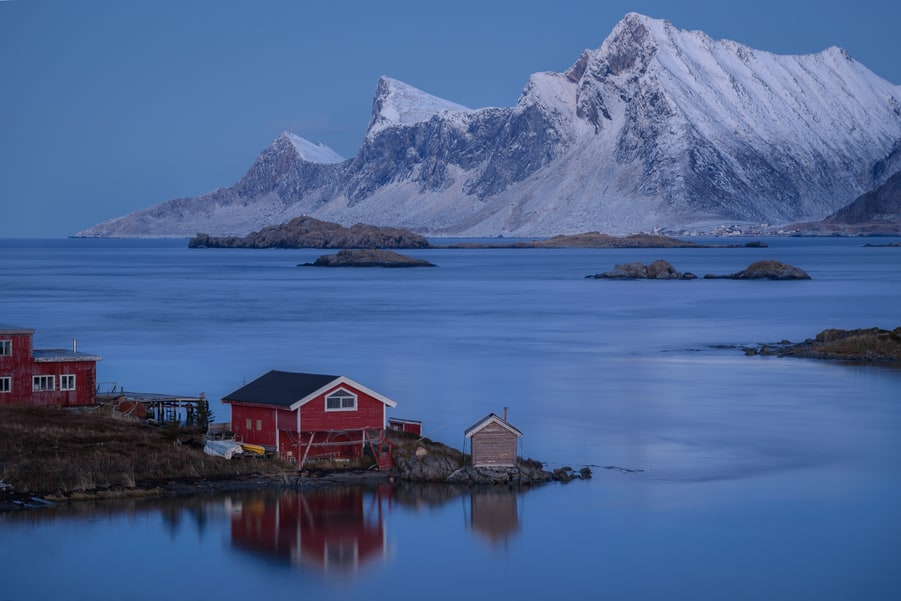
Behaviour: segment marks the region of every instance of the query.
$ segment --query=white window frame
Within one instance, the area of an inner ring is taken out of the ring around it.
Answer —
[[[0,342],[0,357],[11,357],[13,349],[12,346],[12,339],[2,339]]]
[[[325,411],[329,412],[348,411],[356,411],[358,404],[358,398],[356,394],[342,387],[331,392],[325,396]],[[336,407],[329,407],[329,400],[334,397],[341,398],[340,406]],[[352,404],[348,405],[348,399]]]
[[[54,375],[37,375],[33,377],[33,392],[41,392],[56,391],[56,380]]]
[[[12,376],[0,376],[0,393],[10,393],[12,390]]]
[[[64,374],[60,376],[60,391],[72,391],[76,390],[76,374]]]

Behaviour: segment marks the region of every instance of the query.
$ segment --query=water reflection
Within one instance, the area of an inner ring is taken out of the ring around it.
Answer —
[[[510,490],[484,490],[473,492],[470,496],[470,515],[469,524],[471,528],[493,546],[501,546],[506,548],[511,539],[520,529],[517,496]]]
[[[235,547],[252,552],[285,560],[291,564],[309,566],[325,571],[355,572],[366,563],[384,558],[386,554],[386,539],[383,515],[383,502],[392,495],[390,487],[379,487],[372,491],[348,487],[304,492],[288,491],[277,494],[267,494],[233,504],[231,519],[231,541]]]
[[[286,566],[302,567],[325,573],[353,575],[366,566],[385,562],[390,547],[396,551],[397,541],[389,538],[391,513],[399,517],[427,512],[433,516],[437,510],[452,516],[461,506],[466,530],[476,539],[494,548],[506,549],[521,527],[519,492],[506,489],[398,482],[394,484],[325,487],[311,490],[259,490],[231,492],[220,495],[75,503],[65,506],[0,514],[0,524],[41,526],[56,522],[61,530],[68,524],[101,525],[150,520],[158,525],[150,530],[163,533],[172,546],[190,536],[203,545],[215,541],[221,531],[232,547],[243,554]],[[136,529],[129,534],[137,543],[142,531]],[[203,543],[212,534],[212,540]]]

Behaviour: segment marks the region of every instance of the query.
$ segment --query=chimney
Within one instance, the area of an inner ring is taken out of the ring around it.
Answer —
[[[504,420],[506,423],[507,419],[508,407],[505,406],[504,409]]]
[[[76,352],[77,352],[77,339],[75,338],[73,338],[73,353]]]

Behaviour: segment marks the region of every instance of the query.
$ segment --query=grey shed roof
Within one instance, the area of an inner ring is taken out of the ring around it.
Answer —
[[[465,430],[464,434],[466,438],[469,438],[484,428],[492,423],[496,423],[509,431],[518,437],[522,436],[524,434],[519,430],[494,413],[490,413],[490,414]]]
[[[270,405],[288,407],[341,377],[333,375],[288,372],[272,370],[235,391],[223,397],[222,401]]]

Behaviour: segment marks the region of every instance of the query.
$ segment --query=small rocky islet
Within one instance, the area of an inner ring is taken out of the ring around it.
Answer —
[[[664,280],[691,280],[699,278],[692,272],[680,272],[671,264],[664,260],[657,260],[647,265],[637,262],[616,265],[612,271],[584,276],[588,279],[608,279],[631,280],[641,279]],[[723,275],[708,274],[704,275],[704,279],[723,279],[746,280],[756,279],[777,280],[808,280],[812,278],[803,270],[788,264],[772,260],[761,260],[753,263],[745,269],[735,273]]]
[[[751,356],[755,355],[853,361],[871,363],[898,364],[901,360],[901,327],[889,330],[874,327],[849,330],[839,329],[827,329],[822,331],[813,338],[797,343],[785,340],[778,343],[770,343],[753,346],[743,347],[745,354]]]
[[[413,258],[393,251],[382,249],[344,249],[335,254],[322,255],[313,262],[300,264],[297,266],[306,267],[374,267],[397,268],[422,267],[435,267],[434,263],[421,259]]]
[[[400,228],[356,224],[348,228],[336,223],[321,220],[305,215],[279,225],[270,226],[244,236],[217,237],[202,233],[197,234],[188,241],[189,248],[292,248],[353,249],[413,249],[438,248],[442,249],[593,248],[735,248],[739,247],[758,248],[767,247],[766,243],[757,241],[741,244],[704,245],[667,236],[652,234],[635,234],[621,237],[594,232],[554,236],[550,238],[527,241],[507,242],[500,240],[433,245],[422,235]]]

